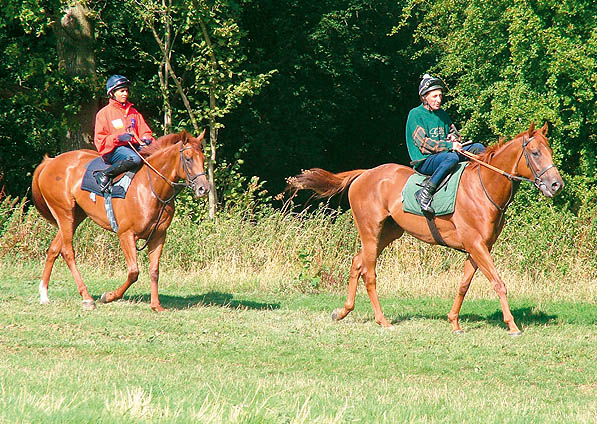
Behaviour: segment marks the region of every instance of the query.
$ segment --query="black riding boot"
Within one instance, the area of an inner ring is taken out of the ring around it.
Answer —
[[[415,194],[415,196],[419,205],[423,211],[431,214],[435,214],[435,212],[431,206],[433,195],[436,192],[437,186],[428,179],[422,189],[418,190]]]
[[[94,175],[101,191],[104,192],[106,191],[115,177],[127,171],[132,171],[137,169],[137,165],[134,161],[129,159],[125,159],[115,163],[108,168],[102,171],[96,171]]]

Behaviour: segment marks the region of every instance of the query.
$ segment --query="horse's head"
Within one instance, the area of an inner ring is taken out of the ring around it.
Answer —
[[[205,160],[205,156],[202,150],[202,141],[205,135],[205,129],[197,139],[184,131],[180,133],[181,140],[180,153],[180,160],[182,169],[184,173],[180,176],[185,178],[186,182],[193,191],[196,197],[201,197],[206,195],[209,191],[209,183],[206,177],[206,173],[204,164]]]
[[[524,162],[520,161],[518,167],[520,175],[533,180],[535,184],[542,192],[546,196],[551,198],[559,192],[563,187],[564,183],[558,171],[553,162],[553,152],[549,145],[547,138],[547,122],[541,129],[535,129],[534,123],[531,123],[529,130],[521,135],[522,141],[522,155],[526,158]]]

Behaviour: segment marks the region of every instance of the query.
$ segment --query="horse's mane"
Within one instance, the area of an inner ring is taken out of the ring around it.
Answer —
[[[155,141],[149,145],[142,148],[140,152],[142,156],[147,158],[156,153],[166,148],[175,144],[182,139],[184,135],[184,130],[183,132],[177,133],[168,134],[160,137]]]
[[[500,137],[497,143],[487,147],[485,152],[478,154],[478,159],[484,162],[489,163],[495,155],[508,141],[504,138]],[[473,168],[480,166],[478,162],[471,161],[468,167]],[[524,135],[528,131],[524,131],[517,135],[514,139],[518,138]]]

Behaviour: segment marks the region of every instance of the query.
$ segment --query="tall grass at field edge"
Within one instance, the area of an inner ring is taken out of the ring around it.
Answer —
[[[178,276],[201,275],[204,280],[223,285],[229,289],[301,291],[307,293],[326,292],[345,293],[351,260],[361,246],[349,211],[333,210],[321,205],[313,210],[295,214],[263,206],[256,212],[222,212],[214,219],[193,220],[178,211],[169,230],[160,265],[162,274]],[[550,300],[560,299],[597,302],[597,260],[595,256],[597,225],[586,211],[578,216],[555,208],[551,203],[543,201],[526,202],[528,194],[522,193],[526,205],[508,210],[507,223],[491,254],[511,295]],[[452,297],[460,281],[465,254],[445,248],[428,245],[406,235],[386,248],[378,263],[378,289],[381,294],[390,293],[405,297],[430,296]],[[46,250],[57,231],[32,208],[28,208],[25,200],[5,199],[0,204],[0,263],[37,265],[41,276]],[[75,235],[75,250],[78,263],[83,271],[87,268],[107,272],[126,275],[126,268],[116,235],[101,229],[90,220],[85,220]],[[495,294],[485,278],[478,271],[468,296],[495,298]],[[139,255],[141,269],[147,266],[146,252]]]

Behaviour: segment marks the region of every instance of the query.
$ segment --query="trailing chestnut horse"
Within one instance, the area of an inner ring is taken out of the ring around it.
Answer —
[[[479,268],[492,284],[500,300],[504,320],[511,335],[519,335],[520,331],[515,322],[508,305],[506,288],[495,267],[490,252],[503,226],[503,214],[513,196],[516,184],[522,180],[531,180],[545,196],[552,197],[561,190],[564,184],[553,163],[552,152],[546,139],[547,125],[537,131],[532,123],[529,129],[508,142],[494,145],[478,157],[483,162],[505,171],[506,176],[472,161],[466,168],[461,178],[453,214],[435,217],[435,222],[441,236],[449,247],[466,251],[468,256],[464,266],[464,274],[454,302],[448,316],[453,332],[460,333],[459,314],[461,306],[475,272]],[[353,258],[348,288],[348,296],[343,308],[336,309],[331,316],[336,320],[342,320],[354,307],[358,280],[362,275],[372,306],[376,322],[385,327],[391,326],[381,310],[376,290],[376,262],[383,249],[391,242],[406,232],[427,243],[437,244],[432,236],[425,217],[403,212],[401,194],[403,186],[414,171],[408,167],[395,164],[385,164],[369,170],[356,170],[334,174],[316,167],[288,180],[291,190],[311,189],[323,197],[328,197],[348,189],[348,197],[362,246],[360,252]]]
[[[136,243],[138,239],[147,240],[151,286],[151,308],[156,311],[164,310],[159,301],[158,290],[159,262],[168,227],[174,214],[174,197],[182,186],[189,186],[197,197],[204,196],[210,189],[205,175],[204,160],[201,144],[205,131],[197,139],[184,131],[161,137],[141,152],[151,166],[144,164],[132,181],[125,199],[113,198],[114,214],[119,224],[118,235],[128,268],[128,278],[117,290],[103,294],[100,301],[109,302],[122,298],[125,292],[138,278]],[[92,200],[89,192],[80,190],[86,164],[97,157],[100,153],[90,150],[78,150],[64,153],[54,158],[46,157],[34,172],[32,186],[33,201],[40,214],[59,229],[49,247],[43,275],[39,285],[40,303],[49,303],[48,286],[53,265],[59,253],[64,258],[76,282],[85,309],[95,309],[95,304],[87,289],[76,266],[72,242],[76,228],[88,216],[105,230],[111,230],[102,199],[98,201]],[[183,178],[186,183],[176,183]]]

